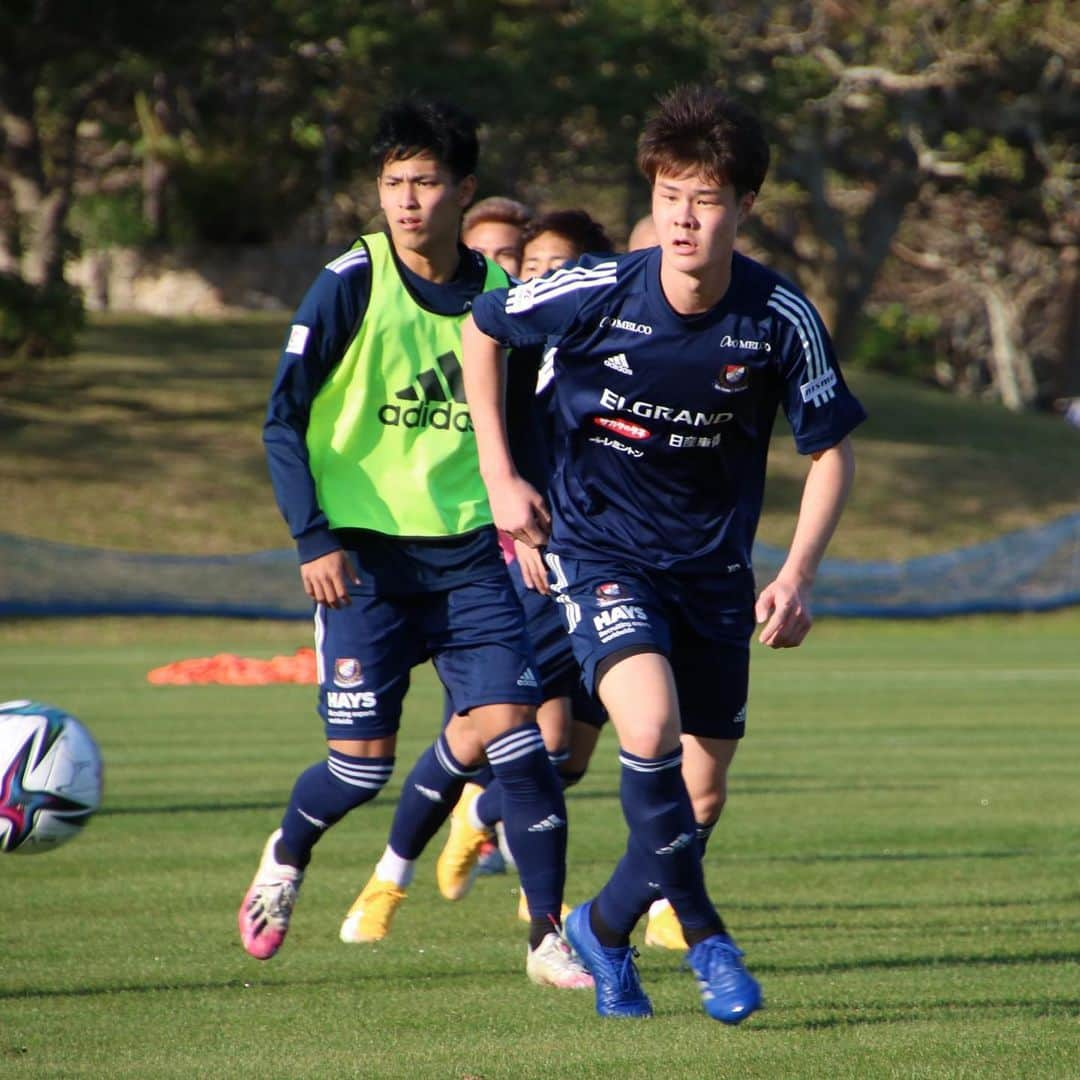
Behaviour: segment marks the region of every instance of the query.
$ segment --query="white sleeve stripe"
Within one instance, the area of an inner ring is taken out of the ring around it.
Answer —
[[[565,281],[557,288],[546,291],[540,296],[533,290],[523,292],[519,291],[527,288],[527,283],[512,290],[508,294],[505,311],[509,314],[529,310],[541,304],[579,290],[606,286],[616,282],[615,273],[604,277]]]
[[[809,331],[810,336],[816,347],[816,354],[820,362],[820,370],[811,372],[811,375],[817,377],[824,376],[829,367],[827,360],[827,354],[820,333],[818,323],[810,306],[803,298],[779,286],[774,293],[775,298],[786,301],[788,309],[801,315],[805,326]]]
[[[534,288],[537,293],[546,291],[568,280],[610,275],[615,273],[617,269],[617,262],[611,261],[604,263],[600,263],[593,267],[574,266],[555,270],[551,275],[535,279]]]
[[[530,309],[543,300],[563,295],[579,286],[588,287],[597,284],[615,283],[617,276],[617,262],[611,261],[590,268],[578,266],[558,269],[549,276],[531,279],[527,282],[519,283],[511,288],[507,298],[506,309],[509,313]]]
[[[802,297],[786,289],[778,288],[778,292],[792,303],[796,308],[802,312],[811,331],[812,338],[816,343],[821,364],[821,369],[817,374],[823,377],[830,368],[828,362],[828,354],[821,336],[821,331],[819,321],[809,303]]]
[[[814,331],[813,323],[808,329],[803,313],[792,309],[788,300],[775,294],[766,305],[781,313],[796,329],[807,357],[807,369],[810,382],[824,375],[827,368],[822,345],[815,331],[812,337],[808,330]]]
[[[769,300],[768,305],[783,315],[795,328],[802,342],[807,358],[807,373],[809,380],[819,376],[817,354],[802,317],[802,313],[795,309],[788,299],[777,291]]]
[[[771,307],[792,323],[800,338],[807,361],[807,381],[799,388],[805,402],[810,401],[819,406],[835,397],[836,374],[826,362],[822,344],[817,333],[812,340],[807,334],[803,314],[799,312],[792,313],[786,306],[787,302],[774,295],[766,304]]]
[[[339,274],[355,265],[361,264],[368,261],[368,254],[366,249],[355,249],[347,252],[328,263],[325,268]]]

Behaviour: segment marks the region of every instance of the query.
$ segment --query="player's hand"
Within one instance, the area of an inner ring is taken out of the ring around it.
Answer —
[[[301,565],[300,572],[305,591],[312,600],[333,608],[341,608],[351,603],[348,593],[349,583],[360,585],[360,580],[350,557],[344,550],[338,549]]]
[[[797,647],[802,643],[812,626],[812,617],[809,607],[807,591],[796,584],[777,578],[762,590],[755,607],[755,615],[758,623],[766,623],[757,640],[763,644],[774,649]]]
[[[550,515],[543,498],[529,483],[519,476],[513,476],[487,486],[495,526],[516,541],[520,541],[532,548],[540,547],[547,541],[550,531]]]
[[[514,540],[514,546],[515,554],[525,586],[544,595],[550,595],[550,587],[547,574],[547,568],[540,549],[531,547],[520,541]]]

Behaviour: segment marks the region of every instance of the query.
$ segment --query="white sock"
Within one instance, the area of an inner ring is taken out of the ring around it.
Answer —
[[[391,882],[400,888],[405,889],[410,885],[414,875],[415,865],[415,860],[405,859],[396,854],[388,845],[375,869],[375,876],[380,879]]]

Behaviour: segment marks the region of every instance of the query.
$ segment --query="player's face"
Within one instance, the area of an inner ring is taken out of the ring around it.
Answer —
[[[524,280],[541,275],[579,257],[581,253],[574,243],[567,238],[557,233],[548,231],[539,234],[527,243],[523,249],[521,267],[521,279]]]
[[[489,221],[480,221],[462,234],[462,242],[468,247],[481,253],[495,262],[513,276],[518,276],[520,270],[521,256],[520,228],[507,222]]]
[[[658,174],[653,185],[652,216],[664,259],[672,268],[688,274],[707,273],[711,268],[729,265],[739,225],[754,202],[753,192],[737,199],[733,185],[718,185],[714,180],[695,172],[682,175]]]
[[[469,176],[457,183],[448,169],[429,153],[422,153],[410,158],[385,162],[378,178],[379,201],[386,218],[395,247],[402,250],[424,253],[442,246],[455,245],[464,208],[471,199],[475,188],[475,177]]]

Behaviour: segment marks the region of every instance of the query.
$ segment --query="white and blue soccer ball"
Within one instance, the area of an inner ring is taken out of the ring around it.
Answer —
[[[103,763],[98,745],[84,725],[62,709],[35,701],[17,700],[0,703],[0,853],[37,853],[51,850],[77,835],[100,805],[103,788]]]

